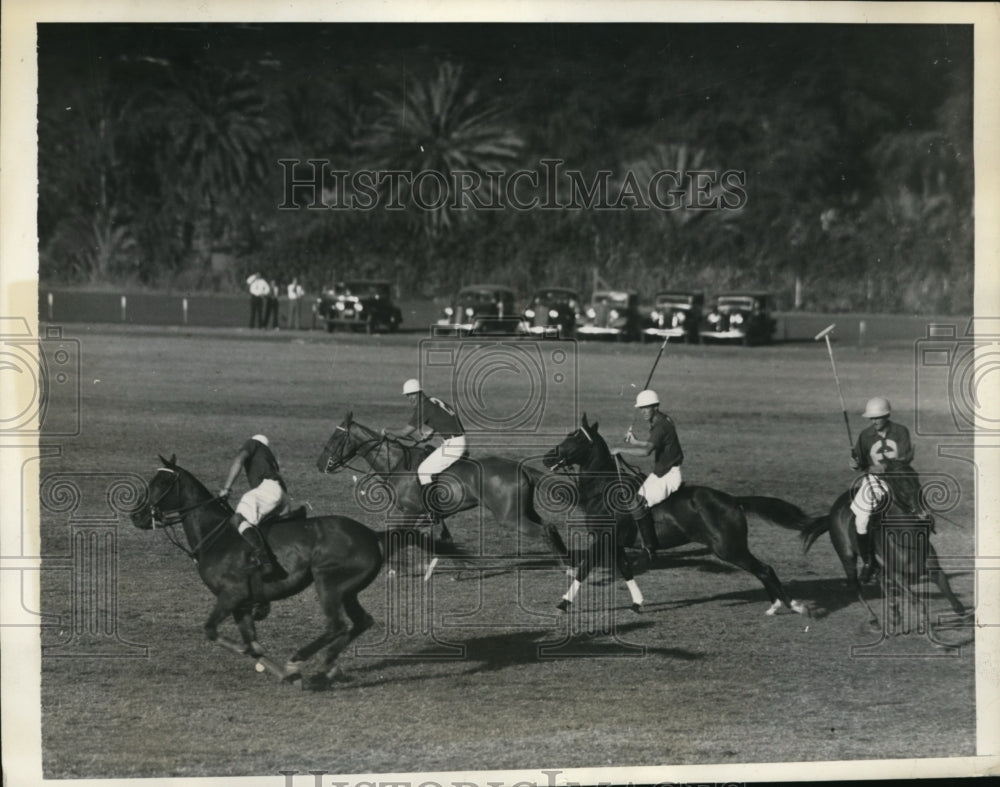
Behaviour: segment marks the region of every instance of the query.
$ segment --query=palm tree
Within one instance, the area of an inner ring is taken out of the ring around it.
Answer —
[[[129,94],[113,87],[104,75],[97,75],[56,106],[39,107],[39,233],[44,271],[58,278],[82,279],[95,283],[107,282],[121,273],[128,275],[136,257],[136,247],[131,218],[131,200],[127,171],[129,120],[133,112],[133,100]]]
[[[378,170],[404,171],[415,175],[422,172],[438,173],[449,188],[453,188],[458,178],[468,178],[469,190],[481,204],[489,204],[498,184],[486,176],[488,172],[502,171],[517,159],[524,145],[524,140],[503,121],[503,109],[498,102],[482,100],[476,90],[463,88],[461,66],[446,62],[439,66],[436,77],[426,82],[407,85],[402,95],[376,94],[385,111],[375,124],[369,147],[375,156]],[[450,226],[456,214],[452,201],[439,199],[429,187],[426,194],[417,196],[418,201],[433,204],[424,214],[423,226],[432,235]],[[400,202],[412,202],[412,183],[401,182]],[[441,186],[442,180],[436,175],[428,178]]]
[[[172,171],[174,189],[196,197],[195,209],[206,213],[192,217],[191,243],[204,265],[210,262],[212,251],[233,244],[233,230],[247,191],[261,182],[266,168],[265,155],[270,125],[267,119],[265,101],[255,78],[245,71],[235,73],[215,68],[203,68],[194,73],[176,70],[162,98],[162,107],[153,115],[161,121],[166,148],[160,173],[169,179]]]

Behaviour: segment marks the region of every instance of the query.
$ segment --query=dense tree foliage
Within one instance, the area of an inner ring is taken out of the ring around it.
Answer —
[[[304,279],[313,288],[347,274],[391,277],[405,293],[441,294],[474,280],[494,280],[524,291],[545,283],[588,288],[596,275],[618,287],[771,288],[783,307],[955,313],[971,309],[973,275],[972,34],[967,26],[563,25],[188,25],[41,25],[39,29],[39,240],[43,281],[200,289],[237,289],[249,272]],[[326,162],[325,191],[313,196],[300,186],[290,204],[284,186],[290,171],[299,182],[315,171],[309,159]],[[431,173],[418,179],[379,177],[388,172]]]

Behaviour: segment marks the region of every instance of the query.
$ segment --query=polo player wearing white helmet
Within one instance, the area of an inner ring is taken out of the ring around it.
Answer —
[[[637,438],[630,427],[624,438],[629,448],[616,447],[611,451],[613,455],[625,454],[638,457],[654,456],[654,467],[637,492],[637,506],[632,514],[640,531],[647,554],[651,560],[659,546],[650,509],[667,498],[679,489],[682,483],[681,467],[683,460],[683,454],[675,426],[669,415],[659,411],[659,397],[655,391],[647,389],[637,395],[635,405],[649,424],[649,433],[647,441]]]
[[[464,429],[458,416],[452,407],[438,398],[427,396],[418,380],[411,378],[404,382],[403,393],[413,404],[413,413],[406,427],[398,432],[387,429],[382,429],[382,435],[395,439],[410,439],[416,442],[423,442],[437,435],[443,442],[419,464],[417,471],[418,480],[422,488],[422,499],[425,510],[433,522],[439,518],[427,496],[427,488],[434,478],[466,454],[467,447]]]
[[[245,470],[250,489],[242,496],[230,521],[251,547],[254,562],[259,566],[265,579],[274,573],[274,567],[263,539],[259,526],[262,519],[273,512],[287,513],[289,508],[285,483],[280,474],[277,461],[269,446],[268,437],[257,433],[241,446],[232,464],[225,483],[219,493],[220,497],[227,498],[241,470]]]
[[[851,508],[855,516],[855,524],[863,565],[861,573],[862,582],[871,578],[873,551],[868,527],[871,515],[883,505],[889,494],[889,488],[882,476],[886,471],[887,461],[892,460],[897,465],[908,465],[913,461],[914,453],[909,432],[904,426],[890,421],[891,404],[885,397],[878,396],[870,398],[862,415],[871,420],[871,424],[860,433],[852,453],[850,465],[851,469],[864,471],[864,475],[852,500]]]

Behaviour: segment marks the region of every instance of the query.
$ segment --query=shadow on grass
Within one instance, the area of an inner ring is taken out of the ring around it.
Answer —
[[[390,657],[377,660],[353,660],[345,665],[351,677],[345,682],[354,687],[370,687],[499,672],[528,665],[548,664],[586,659],[628,658],[656,656],[666,659],[689,662],[703,659],[705,654],[683,648],[635,645],[623,639],[628,633],[650,628],[656,625],[651,621],[638,621],[616,626],[611,633],[594,635],[565,633],[562,637],[550,630],[537,630],[490,634],[456,642],[464,651],[459,658],[441,659],[433,648],[426,648],[426,660],[422,660],[421,653],[396,658]],[[407,668],[406,674],[395,677],[381,676],[384,670]],[[416,675],[414,668],[419,666],[423,671]]]
[[[820,620],[840,611],[853,607],[866,614],[855,593],[841,577],[801,581],[797,580],[783,583],[790,597],[808,604],[811,618]],[[693,598],[653,601],[647,600],[644,608],[648,611],[681,609],[700,605],[721,603],[725,606],[735,606],[743,604],[766,605],[770,603],[762,587]],[[934,585],[924,583],[920,591],[928,601],[930,618],[937,620],[941,611],[937,609],[943,604],[947,607],[947,600]],[[862,594],[877,614],[881,615],[883,602],[880,584],[876,582],[862,586]],[[942,619],[950,619],[948,614]]]

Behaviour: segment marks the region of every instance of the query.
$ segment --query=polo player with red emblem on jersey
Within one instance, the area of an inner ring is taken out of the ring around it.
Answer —
[[[289,508],[285,483],[280,474],[277,461],[269,446],[269,439],[261,434],[256,434],[241,446],[232,464],[225,483],[219,493],[220,498],[228,498],[233,484],[241,471],[245,471],[250,488],[241,498],[230,521],[251,547],[253,560],[260,568],[264,579],[274,574],[274,566],[270,558],[259,527],[261,520],[272,512],[287,513]]]
[[[623,440],[632,447],[611,449],[612,455],[625,454],[638,457],[654,456],[654,467],[637,492],[637,505],[632,514],[639,529],[648,556],[651,561],[659,547],[650,509],[667,498],[679,489],[682,483],[681,469],[683,454],[674,423],[670,417],[659,410],[659,397],[655,391],[646,389],[637,394],[635,406],[649,423],[648,440],[642,440],[635,436],[630,426]]]
[[[433,522],[439,518],[429,498],[428,487],[435,476],[466,455],[467,447],[464,429],[458,416],[452,407],[436,397],[427,396],[417,379],[407,379],[403,386],[403,393],[413,404],[413,413],[406,427],[398,432],[387,429],[382,429],[382,435],[395,439],[409,439],[419,442],[427,441],[436,435],[443,440],[420,464],[417,470],[418,480],[422,489],[421,497],[425,510]]]
[[[883,505],[889,494],[889,488],[883,477],[889,463],[896,467],[908,470],[914,454],[909,432],[904,426],[890,421],[891,405],[886,398],[878,396],[868,400],[863,416],[871,420],[871,425],[864,429],[859,435],[852,453],[850,465],[852,470],[861,470],[865,473],[851,502],[863,565],[861,573],[862,582],[870,578],[872,570],[872,547],[868,527],[871,515]]]

